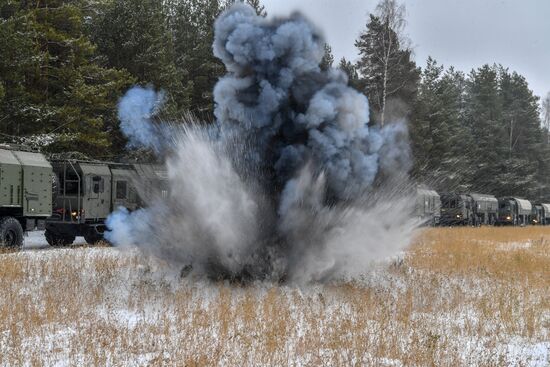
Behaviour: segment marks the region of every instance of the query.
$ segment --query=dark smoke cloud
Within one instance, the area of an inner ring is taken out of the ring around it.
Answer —
[[[319,32],[298,13],[287,19],[268,20],[257,16],[249,6],[236,5],[220,17],[215,24],[214,54],[223,61],[229,74],[221,79],[214,89],[216,104],[215,115],[222,128],[255,143],[256,153],[263,165],[274,168],[280,184],[286,183],[305,162],[311,162],[317,171],[325,171],[329,192],[339,199],[350,199],[362,194],[371,187],[380,169],[385,175],[406,171],[411,160],[407,144],[394,144],[400,128],[393,126],[382,131],[368,127],[369,113],[367,98],[347,85],[346,77],[341,71],[321,72],[319,65],[324,53],[324,41]]]
[[[222,60],[228,71],[214,89],[216,125],[208,130],[189,124],[185,127],[173,125],[169,134],[161,133],[152,128],[150,106],[161,98],[148,90],[133,89],[121,102],[121,127],[133,145],[145,145],[160,151],[167,145],[173,147],[166,160],[170,190],[170,200],[153,200],[148,208],[132,213],[121,210],[109,217],[110,240],[119,245],[133,245],[177,265],[192,265],[195,270],[216,276],[283,279],[303,282],[318,281],[359,274],[369,261],[391,255],[406,245],[414,224],[409,218],[408,202],[399,188],[406,186],[406,173],[411,162],[405,124],[391,124],[381,129],[369,126],[368,98],[348,86],[345,75],[337,70],[321,71],[319,66],[324,50],[324,42],[319,32],[299,13],[286,18],[268,20],[257,16],[249,6],[237,4],[222,14],[215,24],[214,54]]]

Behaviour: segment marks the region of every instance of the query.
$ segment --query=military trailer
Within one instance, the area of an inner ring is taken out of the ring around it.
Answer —
[[[471,196],[451,193],[444,193],[440,195],[441,197],[441,216],[440,223],[443,225],[474,225],[473,200]]]
[[[526,225],[529,223],[529,219],[532,214],[532,204],[528,200],[516,198],[506,197],[498,199],[499,205],[499,212],[497,224],[502,225]]]
[[[106,228],[105,222],[110,213],[118,207],[125,207],[131,211],[136,209],[144,204],[137,191],[136,185],[144,185],[139,192],[145,192],[157,190],[163,168],[159,166],[145,165],[137,165],[69,160],[52,161],[53,169],[58,181],[58,187],[53,207],[53,215],[47,220],[45,236],[49,244],[53,246],[63,246],[71,244],[77,236],[83,236],[88,243],[92,244],[103,239]]]
[[[416,196],[415,215],[420,221],[422,225],[429,225],[434,226],[439,224],[441,212],[441,202],[439,194],[432,190],[426,188],[422,188],[418,187],[416,191]]]
[[[0,145],[0,246],[9,247],[20,247],[23,243],[23,232],[36,229],[44,229],[46,220],[52,213],[52,167],[43,155],[36,152],[23,150],[19,147]]]
[[[493,225],[496,223],[498,215],[498,202],[497,198],[491,195],[472,193],[468,195],[472,198],[473,225]]]

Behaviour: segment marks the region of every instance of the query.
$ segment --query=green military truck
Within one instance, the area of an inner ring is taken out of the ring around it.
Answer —
[[[166,178],[166,171],[162,166],[139,164],[127,164],[72,160],[60,160],[51,162],[55,176],[58,182],[53,204],[53,215],[47,220],[45,235],[47,242],[52,246],[63,246],[71,244],[77,236],[83,236],[88,243],[92,244],[102,240],[106,227],[105,221],[111,212],[121,206],[133,210],[143,206],[142,197],[152,195],[156,192],[165,192]]]
[[[4,145],[0,145],[0,246],[7,247],[21,247],[23,243],[23,232],[36,229],[45,229],[46,219],[52,214],[52,166],[42,154],[36,152],[24,150],[20,147]]]

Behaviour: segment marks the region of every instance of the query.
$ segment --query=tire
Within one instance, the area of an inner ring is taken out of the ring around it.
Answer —
[[[13,248],[21,248],[23,244],[23,229],[19,221],[12,217],[5,217],[0,220],[0,247]]]
[[[103,240],[103,236],[94,233],[90,233],[85,235],[84,234],[84,238],[87,243],[91,245],[93,245],[97,243],[98,242]]]
[[[75,236],[67,235],[58,235],[54,233],[49,230],[45,230],[45,237],[49,245],[53,247],[58,247],[65,246],[69,245],[73,243],[76,237]]]

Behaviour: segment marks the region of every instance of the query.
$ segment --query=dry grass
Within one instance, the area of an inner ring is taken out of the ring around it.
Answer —
[[[0,253],[0,365],[112,365],[237,366],[260,365],[355,366],[370,365],[377,366],[546,365],[550,359],[550,228],[525,228],[467,228],[422,230],[408,253],[391,264],[372,266],[363,279],[353,283],[300,287],[259,284],[245,288],[193,279],[180,279],[133,254],[120,253],[115,250],[86,248]]]

